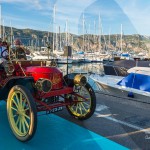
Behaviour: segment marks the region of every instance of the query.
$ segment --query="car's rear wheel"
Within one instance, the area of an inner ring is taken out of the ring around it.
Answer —
[[[77,86],[76,88],[78,92],[74,93],[76,94],[71,95],[71,94],[66,96],[68,97],[66,98],[70,99],[71,102],[70,105],[68,105],[66,106],[69,113],[74,117],[80,120],[84,120],[90,118],[93,114],[95,110],[96,106],[96,97],[94,92],[91,86],[87,83],[85,86],[75,85]]]
[[[33,136],[36,130],[37,124],[37,117],[36,106],[33,98],[30,92],[24,87],[20,85],[15,85],[17,86],[12,87],[9,93],[7,101],[7,114],[11,129],[16,137],[18,139],[23,142],[30,140]]]

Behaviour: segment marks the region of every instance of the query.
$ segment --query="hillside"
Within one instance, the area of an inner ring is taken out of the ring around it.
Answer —
[[[97,51],[101,50],[102,51],[113,51],[120,50],[121,48],[121,44],[120,35],[102,35],[101,38],[101,48],[100,45],[100,41],[99,36],[89,35],[84,35],[84,42],[83,39],[83,35],[77,36],[79,35],[69,34],[68,35],[68,45],[71,45],[74,50]],[[51,33],[49,33],[45,31],[41,31],[29,29],[19,29],[13,28],[13,31],[14,39],[16,38],[20,38],[22,42],[25,46],[46,46],[47,41],[51,46],[52,48],[53,34]],[[136,34],[132,35],[123,35],[122,40],[122,49],[124,52],[128,51],[132,52],[136,52],[138,53],[143,51],[145,52],[149,52],[150,48],[150,37]],[[65,44],[66,46],[66,34],[64,33],[60,33],[62,34],[54,34],[54,38],[57,44],[55,44],[55,49],[60,49],[60,40],[61,42],[61,46],[62,48]],[[10,27],[5,27],[5,29],[8,41],[10,40],[10,35],[11,31]],[[84,44],[84,48],[83,46]]]

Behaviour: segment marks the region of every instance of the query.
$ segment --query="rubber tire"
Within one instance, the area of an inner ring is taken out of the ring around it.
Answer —
[[[95,93],[93,89],[89,83],[88,82],[85,86],[86,89],[88,90],[91,97],[91,101],[90,112],[88,113],[84,116],[77,116],[73,114],[70,110],[68,106],[66,106],[67,109],[69,113],[70,114],[75,118],[79,120],[85,120],[89,118],[94,114],[96,106],[96,98]]]
[[[31,115],[32,115],[31,118],[30,129],[29,127],[30,134],[29,132],[24,136],[20,136],[17,134],[16,133],[14,130],[10,121],[9,114],[8,114],[9,112],[7,110],[7,113],[8,119],[10,126],[11,129],[16,138],[22,142],[26,142],[30,140],[31,140],[34,135],[36,131],[37,125],[37,114],[36,105],[34,101],[33,97],[29,91],[28,89],[21,85],[16,85],[12,87],[8,95],[7,104],[7,109],[8,110],[9,104],[8,102],[14,91],[21,91],[25,96],[28,102],[29,108],[30,106],[30,111],[32,112]]]

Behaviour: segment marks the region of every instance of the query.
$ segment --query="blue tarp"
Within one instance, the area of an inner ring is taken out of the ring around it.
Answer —
[[[128,54],[121,54],[122,57],[130,57],[130,55]]]
[[[78,54],[84,54],[84,52],[82,51],[78,52],[76,53]]]
[[[132,74],[130,74],[126,77],[122,79],[122,80],[117,83],[118,85],[132,88],[144,91],[146,91],[150,92],[150,76],[141,74],[130,73]]]

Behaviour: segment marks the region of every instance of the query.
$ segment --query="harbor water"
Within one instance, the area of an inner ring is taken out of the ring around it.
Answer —
[[[87,77],[88,81],[95,91],[99,90],[97,85],[96,84],[93,80],[89,78],[89,75],[92,73],[94,73],[102,75],[104,74],[103,63],[81,63],[79,64],[68,64],[68,73],[79,73],[83,74]],[[58,64],[58,68],[63,72],[63,75],[66,75],[67,73],[67,64]]]

